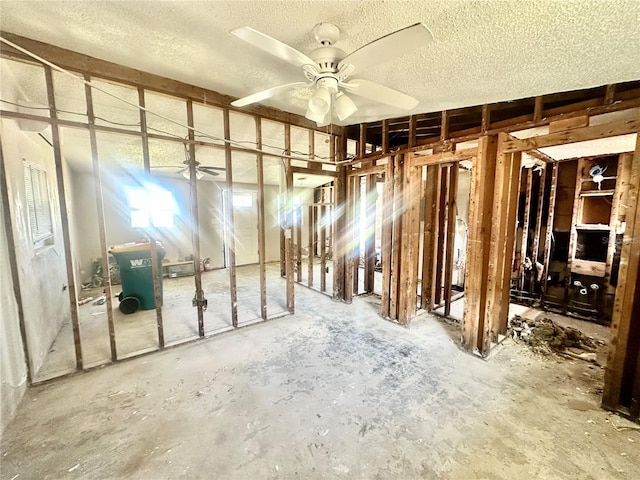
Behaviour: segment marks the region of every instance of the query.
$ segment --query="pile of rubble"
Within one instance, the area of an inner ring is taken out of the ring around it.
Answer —
[[[536,319],[524,319],[517,315],[510,322],[511,334],[514,340],[523,342],[530,346],[534,352],[542,354],[559,353],[586,360],[595,361],[598,343],[575,328],[560,326],[548,317],[540,317]]]

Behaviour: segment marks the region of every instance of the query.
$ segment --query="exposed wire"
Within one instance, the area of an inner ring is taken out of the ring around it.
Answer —
[[[55,70],[65,74],[78,81],[117,100],[176,125],[198,134],[202,137],[207,138],[237,147],[244,148],[241,144],[246,142],[232,140],[212,135],[187,125],[181,123],[163,115],[154,112],[142,106],[119,97],[105,90],[61,67],[18,45],[0,36],[0,42],[4,43],[45,65]],[[323,157],[314,154],[312,159],[308,153],[300,153],[307,158],[301,158],[290,155],[284,155],[285,158],[296,160],[316,161],[329,160],[336,162],[330,157]],[[255,148],[245,148],[254,152],[272,156],[274,154]],[[44,109],[50,110],[47,107],[27,107],[25,108]],[[78,115],[86,115],[73,112],[66,112]],[[270,148],[280,148],[280,147],[265,145]]]

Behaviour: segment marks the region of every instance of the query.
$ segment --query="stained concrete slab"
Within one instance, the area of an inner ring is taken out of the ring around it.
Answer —
[[[380,319],[373,305],[357,297],[351,306],[334,302],[325,296],[297,286],[295,315],[53,382],[29,390],[12,423],[5,430],[1,445],[1,479],[29,478],[152,479],[356,478],[377,479],[503,479],[526,478],[563,479],[633,479],[640,470],[640,431],[614,429],[626,421],[598,408],[603,370],[589,363],[534,355],[508,338],[487,361],[468,355],[458,349],[459,325],[428,315],[422,315],[407,329]]]

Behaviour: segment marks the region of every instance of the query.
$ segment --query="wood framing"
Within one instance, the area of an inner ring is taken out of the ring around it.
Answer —
[[[262,153],[256,154],[257,183],[258,189],[257,196],[258,218],[258,246],[259,268],[260,296],[260,304],[261,318],[265,320],[268,318],[267,307],[266,265],[266,261],[265,206],[264,177],[264,161]],[[258,149],[262,149],[262,123],[260,117],[254,117],[256,133],[256,145]]]
[[[494,196],[494,178],[496,163],[498,140],[496,136],[484,136],[479,138],[478,155],[474,158],[471,177],[471,191],[477,193],[470,198],[469,215],[469,236],[467,248],[467,268],[465,274],[465,303],[462,330],[462,343],[464,348],[471,352],[481,352],[481,348],[485,343],[484,339],[488,331],[485,327],[485,318],[487,289],[485,284],[489,267],[489,244],[491,229],[491,215]]]
[[[444,286],[445,316],[449,316],[451,311],[452,293],[453,261],[455,234],[456,225],[457,207],[458,178],[459,168],[457,162],[449,167],[449,178],[447,208],[447,217],[446,250],[444,280]]]
[[[381,254],[382,274],[381,316],[385,318],[390,318],[391,282],[392,270],[392,240],[394,209],[393,195],[394,183],[394,176],[393,172],[394,164],[389,158],[384,176],[382,224]]]
[[[621,408],[630,409],[633,416],[638,419],[640,399],[638,395],[640,391],[638,370],[640,372],[640,335],[640,305],[638,292],[640,276],[640,136],[638,134],[630,178],[627,187],[624,212],[626,225],[621,252],[618,286],[616,290],[611,327],[611,337],[605,373],[605,382],[602,402],[605,407],[616,410]],[[635,376],[629,373],[635,369]]]
[[[228,262],[227,268],[229,269],[230,292],[231,308],[232,326],[237,329],[238,323],[237,296],[236,261],[235,254],[236,247],[235,244],[235,231],[233,198],[232,152],[228,142],[225,145],[225,183],[227,231],[227,240]],[[229,110],[223,110],[223,125],[225,138],[230,138],[230,129]],[[195,177],[195,170],[192,175]]]

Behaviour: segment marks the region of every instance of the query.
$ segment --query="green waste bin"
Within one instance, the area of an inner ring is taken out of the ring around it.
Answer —
[[[110,247],[109,251],[115,258],[120,270],[122,293],[120,297],[120,310],[126,314],[135,312],[137,309],[148,310],[156,308],[151,259],[150,242],[134,242]],[[158,280],[160,288],[160,299],[162,304],[162,261],[165,254],[165,250],[160,243],[156,241],[156,250],[158,258]]]

